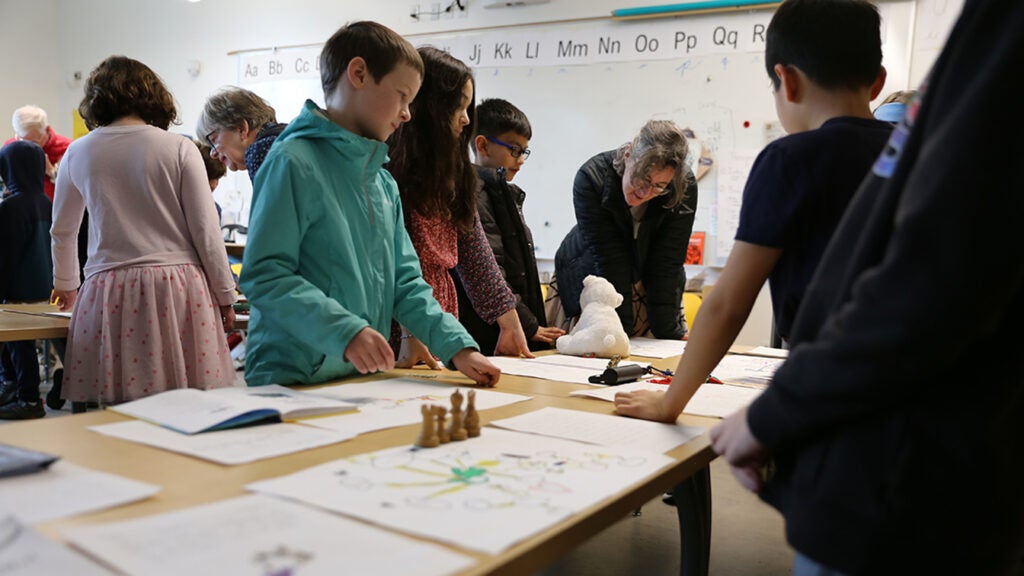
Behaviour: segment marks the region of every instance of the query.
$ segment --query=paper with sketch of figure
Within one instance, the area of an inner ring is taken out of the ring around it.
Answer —
[[[215,575],[250,576],[286,575],[307,576],[334,576],[340,574],[403,574],[444,575],[465,570],[473,565],[473,559],[435,545],[416,541],[320,510],[276,499],[250,495],[168,513],[115,523],[68,529],[64,534],[70,542],[127,574],[144,574],[148,576]]]
[[[112,576],[112,573],[62,545],[43,536],[24,523],[11,516],[0,516],[0,576],[11,576],[72,575],[77,576]]]
[[[378,451],[342,459],[285,476],[248,485],[248,490],[294,499],[385,526],[471,550],[495,554],[636,483],[674,461],[660,454],[610,449],[486,427],[480,437],[424,450],[409,446]]]

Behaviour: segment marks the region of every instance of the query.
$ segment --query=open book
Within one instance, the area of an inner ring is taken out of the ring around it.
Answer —
[[[188,434],[236,427],[259,422],[274,422],[290,419],[356,410],[356,405],[343,401],[296,391],[279,385],[244,388],[234,387],[214,389],[205,391],[191,388],[173,390],[111,407],[111,410]]]

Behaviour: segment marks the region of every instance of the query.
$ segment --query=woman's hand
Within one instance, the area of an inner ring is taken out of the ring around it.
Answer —
[[[551,344],[559,337],[565,334],[565,331],[560,328],[554,327],[545,327],[541,326],[530,340]]]
[[[535,358],[529,349],[526,338],[517,314],[514,308],[499,316],[496,322],[500,328],[500,332],[494,352],[495,356],[509,356]]]

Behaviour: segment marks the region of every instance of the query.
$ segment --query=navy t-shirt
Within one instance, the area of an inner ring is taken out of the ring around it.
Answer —
[[[736,240],[782,250],[782,254],[769,278],[776,328],[781,336],[787,339],[805,290],[846,207],[888,140],[893,125],[878,120],[849,117],[837,117],[827,121],[820,128],[787,136],[769,144],[757,157],[745,186]]]

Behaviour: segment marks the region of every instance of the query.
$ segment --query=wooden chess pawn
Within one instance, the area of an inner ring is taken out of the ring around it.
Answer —
[[[424,404],[420,406],[423,419],[421,433],[416,442],[417,446],[428,448],[437,447],[440,441],[436,433],[435,424],[434,412],[431,406]]]
[[[465,428],[469,438],[478,437],[481,431],[479,415],[478,414],[475,405],[475,391],[471,390],[468,393],[468,397],[464,423]]]
[[[449,432],[450,437],[452,441],[461,441],[467,438],[467,432],[463,425],[463,413],[461,407],[463,397],[458,389],[451,395],[452,408],[451,413],[452,417]]]
[[[447,409],[442,406],[434,406],[433,408],[436,421],[436,433],[440,443],[442,444],[447,443],[451,440],[450,436],[445,426],[446,422]]]

